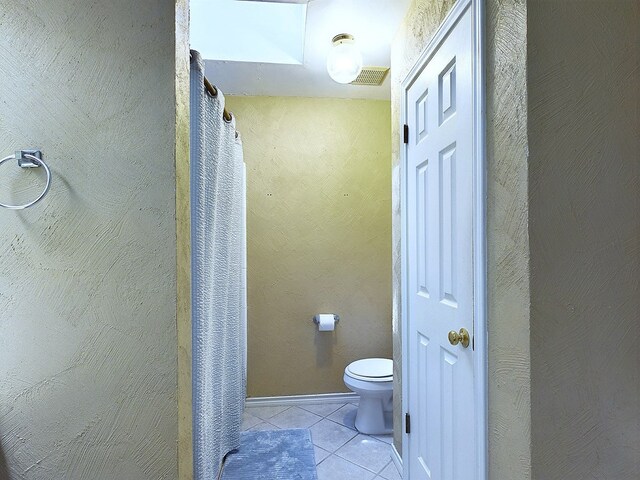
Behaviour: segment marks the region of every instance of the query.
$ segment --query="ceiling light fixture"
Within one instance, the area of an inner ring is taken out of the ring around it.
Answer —
[[[362,69],[363,63],[361,54],[352,35],[343,33],[333,37],[331,50],[327,58],[327,70],[332,79],[337,82],[343,84],[348,84],[357,78]]]

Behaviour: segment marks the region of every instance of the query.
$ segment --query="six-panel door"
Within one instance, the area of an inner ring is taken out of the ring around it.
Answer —
[[[447,333],[465,328],[473,335],[473,141],[472,12],[468,8],[431,57],[408,91],[407,112],[410,131],[407,160],[407,236],[409,355],[408,361],[409,385],[408,390],[412,429],[408,439],[410,480],[473,480],[476,476],[473,346],[451,345]]]

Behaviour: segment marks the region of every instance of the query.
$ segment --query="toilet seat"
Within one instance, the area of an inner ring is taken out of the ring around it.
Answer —
[[[379,358],[369,358],[367,359],[357,360],[348,365],[345,370],[345,374],[352,378],[369,382],[391,382],[393,379],[393,361],[389,359]]]

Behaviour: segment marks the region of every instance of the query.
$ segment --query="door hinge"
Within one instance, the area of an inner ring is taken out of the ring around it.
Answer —
[[[411,428],[410,415],[411,414],[407,413],[405,415],[405,432],[406,434],[410,434]]]
[[[409,126],[406,124],[404,124],[403,137],[405,145],[409,143]]]

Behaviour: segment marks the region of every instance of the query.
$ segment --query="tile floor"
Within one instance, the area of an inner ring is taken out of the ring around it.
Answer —
[[[392,435],[378,436],[371,436],[358,433],[354,425],[357,405],[349,403],[343,404],[324,404],[313,405],[256,407],[247,405],[243,423],[243,430],[291,428],[309,428],[315,448],[315,453],[318,475],[318,480],[401,480],[401,476],[391,460]]]

